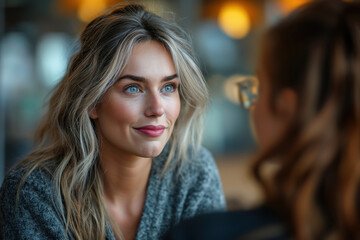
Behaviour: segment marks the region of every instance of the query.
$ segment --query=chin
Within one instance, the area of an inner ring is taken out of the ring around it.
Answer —
[[[164,146],[160,147],[151,147],[147,148],[149,147],[143,148],[143,149],[139,151],[139,156],[146,158],[153,158],[159,156],[162,151],[164,147]]]
[[[159,153],[145,153],[139,154],[140,157],[147,158],[154,158],[160,155],[161,152],[157,152]]]

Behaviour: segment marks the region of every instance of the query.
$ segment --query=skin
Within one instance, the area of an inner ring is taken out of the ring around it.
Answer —
[[[104,181],[105,201],[110,213],[124,235],[125,239],[134,239],[137,231],[146,197],[146,188],[151,166],[152,158],[160,154],[171,135],[175,123],[180,113],[180,99],[178,91],[179,81],[176,74],[176,70],[171,56],[164,46],[155,41],[147,41],[136,45],[133,50],[128,63],[114,86],[106,92],[100,104],[89,114],[95,121],[101,146],[100,153],[100,163],[104,171]],[[160,136],[150,136],[138,130],[138,129],[148,125],[159,126],[161,125],[165,127]]]
[[[270,148],[279,141],[289,128],[295,117],[297,100],[296,94],[291,88],[284,88],[276,95],[275,104],[275,113],[270,107],[271,97],[271,87],[270,80],[267,76],[264,68],[260,69],[258,76],[260,87],[258,97],[254,106],[254,109],[251,114],[256,137],[260,151],[263,151]]]

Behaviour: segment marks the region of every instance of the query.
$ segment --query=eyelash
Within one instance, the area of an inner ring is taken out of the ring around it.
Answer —
[[[172,93],[176,91],[177,89],[177,85],[174,83],[168,83],[170,84],[166,84],[162,89],[167,88],[165,87],[171,86],[173,89],[173,91],[169,92],[166,93]]]
[[[124,90],[126,92],[131,94],[135,94],[139,92],[141,92],[140,86],[136,84],[131,84],[127,86],[126,86]],[[138,92],[131,92],[128,90],[132,88],[137,88],[138,90]]]
[[[136,94],[140,92],[142,92],[141,87],[139,85],[135,84],[131,84],[129,85],[124,88],[124,92],[131,94]],[[172,93],[176,91],[178,87],[178,85],[174,83],[170,83],[163,86],[161,90],[162,90],[167,87],[170,86],[173,88],[173,91],[169,92],[163,91],[162,92],[168,93]],[[128,91],[132,88],[136,88],[139,90],[136,92],[132,92]]]

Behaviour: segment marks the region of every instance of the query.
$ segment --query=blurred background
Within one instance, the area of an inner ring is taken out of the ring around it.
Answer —
[[[249,112],[242,109],[238,104],[237,92],[231,83],[243,77],[255,75],[256,67],[256,60],[259,41],[264,30],[281,19],[295,8],[309,0],[145,0],[136,2],[141,3],[149,9],[166,18],[175,19],[192,37],[194,48],[209,86],[211,95],[211,103],[207,112],[203,145],[213,153],[219,168],[229,208],[244,207],[257,202],[261,198],[253,181],[247,172],[250,159],[256,151],[256,143],[252,134]],[[74,54],[80,32],[88,22],[109,7],[124,1],[116,0],[0,0],[0,7],[0,185],[5,173],[14,163],[24,157],[32,148],[32,140],[34,132],[43,113],[44,100],[50,91],[58,82],[65,72],[69,58]]]

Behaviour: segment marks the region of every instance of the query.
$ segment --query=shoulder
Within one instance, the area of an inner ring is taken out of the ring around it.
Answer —
[[[25,207],[32,205],[36,208],[38,206],[36,202],[42,202],[46,200],[50,201],[49,197],[53,195],[53,188],[52,179],[50,175],[45,171],[41,169],[37,168],[33,170],[30,174],[27,174],[28,170],[20,167],[15,167],[8,172],[4,180],[0,190],[0,205],[3,210],[9,210],[15,208],[15,206],[20,208]]]
[[[214,176],[218,175],[218,172],[216,164],[212,155],[207,149],[201,146],[197,150],[193,146],[189,146],[185,158],[181,160],[181,163],[176,161],[178,153],[177,149],[172,159],[170,160],[170,164],[166,171],[165,175],[169,176],[178,175],[184,178],[188,179],[189,175],[193,178],[204,176]],[[162,152],[158,157],[154,158],[152,167],[155,173],[160,174],[166,164],[167,161],[170,154],[170,144],[167,144]]]
[[[192,177],[193,178],[204,178],[213,177],[217,178],[218,174],[218,170],[216,164],[212,155],[206,148],[200,146],[199,150],[195,151],[194,149],[190,149],[188,152],[188,159],[186,159],[180,171],[182,175],[187,175]]]
[[[7,174],[0,190],[0,215],[2,219],[1,226],[3,235],[8,239],[25,239],[29,236],[32,236],[32,239],[64,239],[65,235],[62,218],[59,214],[56,202],[56,196],[52,176],[45,170],[37,168],[27,175],[28,169],[17,167],[10,170]]]
[[[28,169],[20,167],[15,167],[10,169],[6,176],[4,180],[0,191],[0,195],[2,196],[16,192],[21,184],[20,191],[22,193],[26,193],[31,194],[32,191],[39,190],[47,190],[51,188],[52,184],[51,185],[52,180],[51,175],[46,171],[39,168],[34,169],[31,173],[27,175]]]
[[[184,218],[191,217],[203,213],[225,210],[225,199],[223,193],[220,177],[216,164],[212,155],[206,148],[202,147],[197,151],[188,155],[191,156],[180,170],[178,185],[178,189],[181,194],[186,195],[186,199],[184,213]]]
[[[201,147],[199,150],[191,154],[189,159],[185,162],[183,167],[180,170],[180,177],[184,185],[186,185],[189,193],[193,193],[192,196],[196,196],[200,193],[206,197],[202,199],[216,199],[216,201],[220,201],[222,206],[225,201],[223,195],[222,184],[220,179],[220,175],[215,161],[211,153],[205,148]]]
[[[227,212],[221,212],[202,215],[184,221],[170,231],[166,239],[172,240],[181,239],[195,240],[200,239],[249,239],[288,239],[288,234],[285,226],[277,215],[272,210],[265,206],[262,206],[257,208],[246,210]]]

